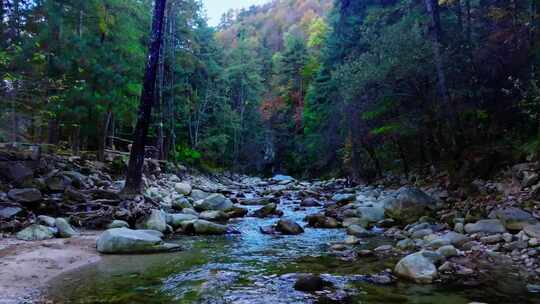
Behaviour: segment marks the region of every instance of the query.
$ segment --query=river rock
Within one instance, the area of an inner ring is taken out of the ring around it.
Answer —
[[[468,241],[469,241],[469,238],[463,234],[452,231],[449,231],[429,241],[428,246],[429,247],[435,249],[442,247],[442,246],[451,245],[455,246],[460,247]]]
[[[350,236],[351,235],[358,237],[368,237],[373,236],[373,233],[362,226],[354,224],[347,227],[347,232]]]
[[[173,199],[171,204],[173,209],[181,211],[186,208],[193,209],[193,205],[190,203],[188,199],[184,197],[179,197],[181,198],[175,198]]]
[[[472,234],[473,233],[484,233],[488,234],[505,233],[506,229],[499,219],[487,219],[485,220],[480,220],[475,223],[466,224],[464,228],[466,233]]]
[[[526,225],[535,224],[538,222],[531,214],[519,208],[513,207],[508,207],[510,208],[505,208],[494,211],[494,216],[502,222],[506,229],[518,231],[523,229]]]
[[[523,232],[527,235],[532,238],[540,239],[540,224],[537,224],[533,225],[528,225],[523,228]]]
[[[271,178],[273,181],[280,182],[285,182],[283,181],[291,182],[295,180],[293,177],[286,175],[282,175],[278,174]]]
[[[443,246],[438,249],[437,248],[437,253],[441,255],[442,257],[447,258],[453,257],[458,255],[458,251],[457,250],[454,246],[450,245],[445,245],[447,246]]]
[[[307,221],[309,226],[311,227],[318,228],[324,228],[331,229],[338,228],[339,226],[339,222],[335,219],[331,217],[328,217],[322,214],[313,214],[315,215],[310,215],[306,217],[306,221]]]
[[[31,178],[34,174],[32,169],[20,162],[12,162],[2,161],[0,164],[0,173],[7,181],[12,183],[17,184],[21,183],[27,179]]]
[[[299,277],[298,277],[294,285],[294,289],[299,291],[306,292],[314,292],[323,290],[326,284],[325,282],[320,276],[316,275],[303,275]]]
[[[79,172],[75,171],[65,171],[61,173],[61,174],[70,179],[70,184],[76,188],[82,188],[86,186],[86,176],[85,176]]]
[[[235,205],[232,208],[226,212],[227,216],[229,219],[236,218],[240,218],[245,216],[249,213],[248,209]]]
[[[365,222],[361,219],[356,217],[348,217],[344,219],[343,218],[342,226],[346,228],[352,225],[357,225],[364,226]]]
[[[39,201],[42,199],[42,195],[40,191],[38,189],[34,188],[23,188],[21,189],[13,189],[8,192],[8,197],[13,200],[19,202],[23,204],[28,203],[34,203]]]
[[[56,223],[56,219],[52,217],[44,215],[39,215],[37,218],[38,223],[45,226],[51,227],[55,227]]]
[[[108,226],[109,229],[120,228],[129,228],[129,224],[125,221],[121,220],[113,220]]]
[[[373,224],[378,222],[384,219],[385,215],[385,211],[383,207],[358,207],[356,210],[356,214],[358,218],[360,218],[361,221],[363,226],[366,227]]]
[[[148,217],[146,218],[141,222],[137,224],[137,228],[141,229],[152,230],[158,231],[162,233],[166,231],[167,229],[167,225],[166,218],[165,214],[161,211],[156,209],[153,209]]]
[[[167,214],[166,218],[167,220],[167,224],[171,225],[174,228],[180,227],[182,223],[183,222],[188,221],[192,221],[198,219],[198,217],[199,216],[185,213],[179,213],[177,214]]]
[[[73,228],[66,219],[62,218],[56,218],[55,221],[55,225],[58,230],[58,235],[63,238],[68,238],[80,235],[80,233]]]
[[[61,174],[56,174],[45,179],[45,183],[48,189],[52,192],[64,192],[66,188],[70,186],[72,182],[71,178],[65,175]]]
[[[275,226],[269,225],[265,225],[267,226],[261,226],[259,227],[259,231],[263,234],[267,234],[272,235],[277,233],[274,227]]]
[[[228,217],[226,213],[222,211],[218,210],[213,210],[209,211],[204,211],[199,214],[199,217],[204,220],[213,221],[224,221],[228,220]]]
[[[341,194],[336,194],[333,196],[332,196],[331,200],[336,202],[337,203],[351,202],[355,200],[356,199],[356,195],[353,193],[345,193]]]
[[[192,188],[190,184],[186,183],[176,183],[174,186],[175,190],[180,194],[184,195],[188,195],[192,192]]]
[[[101,234],[97,241],[97,249],[99,253],[116,254],[125,254],[148,253],[165,252],[179,250],[180,246],[176,244],[163,243],[162,238],[163,235],[159,232],[154,230],[133,230],[126,228],[113,228],[115,229],[110,229]]]
[[[205,220],[196,220],[193,224],[193,229],[196,234],[215,235],[225,234],[227,231],[227,226],[210,222]]]
[[[203,199],[204,199],[210,195],[210,194],[206,192],[199,189],[192,189],[191,194],[192,195],[190,195],[193,200],[196,201]]]
[[[412,280],[417,283],[422,284],[431,284],[438,275],[437,267],[435,265],[432,259],[424,254],[424,250],[416,253],[411,254],[405,257],[398,262],[394,269],[394,273],[399,276],[408,279]]]
[[[413,187],[404,187],[399,189],[394,197],[387,198],[383,202],[386,216],[405,224],[410,224],[415,222],[423,216],[430,215],[438,209],[437,202],[431,197],[421,190]]]
[[[21,240],[32,241],[39,241],[54,238],[56,231],[54,228],[36,224],[32,224],[32,225],[20,231],[16,234],[16,238]]]
[[[283,234],[290,235],[295,235],[300,234],[304,232],[303,228],[300,225],[293,221],[288,219],[282,219],[278,221],[275,229]]]
[[[197,211],[218,210],[225,211],[230,209],[233,207],[233,203],[231,201],[221,194],[216,193],[209,196],[204,199],[195,202],[194,207]]]
[[[19,207],[15,206],[4,206],[6,207],[0,206],[0,218],[5,219],[9,219],[17,216],[18,215],[23,213],[23,209]]]
[[[322,205],[314,198],[310,197],[309,197],[304,199],[303,199],[300,204],[301,207],[317,207]]]
[[[262,218],[267,217],[271,215],[276,214],[277,209],[277,205],[274,203],[270,203],[257,210],[254,211],[253,214],[254,217]]]
[[[411,250],[416,248],[416,243],[412,239],[406,238],[407,239],[403,239],[397,242],[396,247],[403,250]]]

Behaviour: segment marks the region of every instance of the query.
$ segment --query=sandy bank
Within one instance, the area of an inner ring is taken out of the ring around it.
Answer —
[[[95,248],[96,240],[99,232],[93,231],[85,231],[78,237],[67,239],[56,239],[34,242],[21,241],[13,238],[0,238],[0,304],[31,303],[39,303],[40,291],[46,290],[48,281],[62,273],[99,261],[100,257]]]

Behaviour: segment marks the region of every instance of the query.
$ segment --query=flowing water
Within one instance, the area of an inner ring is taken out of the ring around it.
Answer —
[[[345,240],[346,234],[343,229],[318,229],[306,228],[304,234],[293,236],[263,235],[259,231],[259,226],[275,224],[276,218],[262,219],[247,217],[229,223],[242,233],[237,235],[207,237],[189,236],[180,236],[173,240],[184,247],[183,252],[151,255],[104,256],[100,262],[57,278],[49,289],[49,297],[55,301],[66,303],[285,303],[411,303],[465,304],[474,301],[490,303],[540,303],[540,298],[527,292],[524,284],[515,272],[504,269],[488,275],[491,279],[482,285],[468,288],[461,286],[418,285],[401,282],[388,285],[379,285],[367,282],[362,275],[375,274],[393,267],[397,261],[393,258],[381,260],[375,257],[359,258],[353,261],[345,261],[328,252],[328,243]],[[297,273],[320,273],[324,279],[334,283],[328,295],[303,293],[293,289]],[[317,212],[319,208],[306,208],[298,211],[291,201],[282,200],[280,207],[289,218],[301,223],[305,215]],[[382,244],[392,242],[381,238],[372,238],[367,244],[357,245],[358,249],[365,248],[371,249]],[[346,300],[336,301],[343,294],[349,295]]]

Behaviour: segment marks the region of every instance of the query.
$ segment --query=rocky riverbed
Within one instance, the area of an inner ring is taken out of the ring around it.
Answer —
[[[165,303],[508,303],[540,303],[539,254],[540,227],[535,200],[534,164],[514,166],[511,171],[511,182],[473,181],[477,192],[469,197],[460,189],[449,191],[442,182],[419,183],[383,180],[378,185],[349,187],[346,181],[338,179],[307,182],[281,175],[266,179],[234,175],[212,176],[175,171],[167,173],[158,162],[146,164],[145,195],[126,198],[120,196],[121,175],[115,176],[112,170],[118,159],[107,164],[77,158],[56,160],[32,165],[19,161],[3,178],[7,180],[0,210],[3,230],[13,232],[4,235],[2,261],[6,266],[27,268],[18,285],[30,284],[33,288],[30,296],[24,297],[25,288],[15,290],[10,302],[32,302],[38,294],[59,302]],[[83,262],[65,266],[41,267],[40,258],[56,261],[47,248],[68,252],[77,248],[89,228],[107,229],[95,234]],[[2,282],[16,279],[11,271],[2,271],[0,277]],[[57,268],[40,279],[39,273],[41,269]]]

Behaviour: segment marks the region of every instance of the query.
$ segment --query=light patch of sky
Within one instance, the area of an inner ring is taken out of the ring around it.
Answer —
[[[253,5],[260,5],[269,2],[269,0],[202,0],[207,13],[209,19],[208,22],[210,26],[216,26],[219,24],[222,14],[226,12],[231,9],[236,9],[247,8]]]

